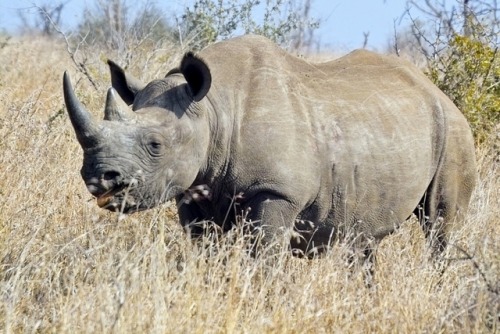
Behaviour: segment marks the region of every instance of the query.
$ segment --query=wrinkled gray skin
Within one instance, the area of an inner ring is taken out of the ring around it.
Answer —
[[[337,60],[320,64],[313,64],[290,55],[263,37],[245,36],[211,45],[197,55],[187,54],[178,69],[174,69],[164,78],[143,84],[110,61],[113,88],[108,91],[104,121],[96,121],[76,99],[66,73],[64,79],[64,92],[67,108],[84,154],[82,177],[101,207],[128,213],[154,207],[174,197],[179,205],[179,220],[196,235],[202,232],[197,221],[210,220],[228,230],[233,224],[235,215],[243,213],[254,223],[254,231],[263,231],[263,241],[268,242],[292,229],[291,247],[296,253],[305,254],[324,249],[338,236],[353,236],[364,245],[382,239],[415,212],[419,216],[424,230],[436,250],[443,250],[453,220],[467,208],[476,177],[473,139],[467,122],[453,103],[415,67],[396,57],[379,55],[366,51],[356,51]],[[183,198],[185,191],[201,185],[209,186],[210,195],[188,203]]]

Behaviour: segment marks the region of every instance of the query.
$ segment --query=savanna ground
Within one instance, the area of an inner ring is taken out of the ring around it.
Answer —
[[[448,249],[439,265],[430,261],[423,235],[415,220],[406,221],[398,232],[384,239],[378,251],[375,275],[371,287],[366,286],[361,272],[350,270],[345,261],[350,248],[338,243],[324,258],[312,260],[294,259],[285,254],[272,267],[247,255],[241,241],[231,243],[221,240],[219,248],[192,243],[175,220],[175,205],[167,204],[163,207],[125,217],[99,209],[79,176],[82,154],[64,110],[62,95],[62,72],[69,70],[79,97],[94,114],[102,117],[106,89],[109,85],[108,71],[104,62],[106,55],[94,50],[88,63],[100,89],[95,90],[73,64],[63,44],[39,38],[10,39],[0,50],[0,332],[114,332],[205,333],[234,332],[257,333],[267,332],[286,333],[330,332],[341,333],[480,333],[500,331],[500,178],[498,154],[492,141],[476,149],[480,176],[465,223],[457,226]],[[129,70],[146,81],[162,75],[176,63],[183,52],[180,48],[173,47],[146,54],[138,49]]]

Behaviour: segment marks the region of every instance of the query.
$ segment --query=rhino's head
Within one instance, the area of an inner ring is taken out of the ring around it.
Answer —
[[[153,81],[145,85],[127,74],[113,62],[108,61],[111,70],[112,86],[108,91],[103,121],[96,121],[76,98],[67,73],[64,74],[63,84],[65,103],[78,140],[84,151],[83,167],[80,171],[88,189],[97,199],[98,205],[114,211],[119,211],[127,213],[150,208],[178,195],[191,186],[204,164],[209,140],[207,114],[202,100],[208,92],[211,84],[210,70],[202,60],[188,53],[182,61],[179,69],[172,71],[163,79]]]

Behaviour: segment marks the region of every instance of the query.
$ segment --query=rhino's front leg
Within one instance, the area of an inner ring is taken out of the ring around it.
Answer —
[[[194,202],[189,203],[184,200],[184,195],[179,195],[181,196],[176,197],[176,201],[177,205],[179,221],[183,228],[188,232],[191,237],[196,238],[201,236],[204,234],[204,230],[201,222],[199,221],[205,219],[198,205]]]
[[[261,249],[274,250],[281,249],[286,241],[288,246],[290,240],[288,236],[293,229],[294,222],[300,211],[297,206],[292,203],[288,200],[281,196],[269,193],[259,193],[250,199],[244,206],[248,213],[246,219],[250,224],[252,234],[255,236],[255,246]]]

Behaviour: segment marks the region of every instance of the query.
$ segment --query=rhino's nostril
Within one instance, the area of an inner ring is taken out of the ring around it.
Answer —
[[[105,172],[102,176],[102,179],[105,181],[118,181],[116,180],[120,177],[120,173],[119,173],[115,171],[107,171],[109,172]]]
[[[114,171],[103,172],[99,177],[93,177],[89,179],[86,183],[87,188],[90,193],[96,197],[99,197],[108,194],[112,191],[117,191],[117,187],[121,184],[121,173]]]

